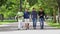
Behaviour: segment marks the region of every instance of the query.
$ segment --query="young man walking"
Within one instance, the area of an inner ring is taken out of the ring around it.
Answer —
[[[24,17],[25,25],[26,30],[29,29],[29,22],[30,14],[28,10],[29,9],[25,9],[24,13]]]
[[[43,9],[41,7],[38,13],[39,15],[40,26],[42,30],[44,27],[44,16],[45,14]]]
[[[23,27],[23,13],[24,12],[20,11],[17,13],[18,23],[18,30],[22,29]]]
[[[36,8],[33,8],[31,16],[32,18],[33,24],[33,28],[36,29],[37,17],[37,13],[35,9]]]

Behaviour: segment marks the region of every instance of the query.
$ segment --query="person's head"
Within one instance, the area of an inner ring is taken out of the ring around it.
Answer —
[[[35,8],[31,9],[34,11],[35,11]]]
[[[25,10],[26,11],[28,11],[27,7]]]
[[[40,8],[39,11],[43,11],[43,8]]]
[[[21,9],[18,10],[21,12]]]

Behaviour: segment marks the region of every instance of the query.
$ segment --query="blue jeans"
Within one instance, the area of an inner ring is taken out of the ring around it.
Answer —
[[[40,26],[42,30],[44,26],[44,18],[40,18],[39,20],[40,22]]]
[[[36,28],[37,18],[32,18],[33,22],[33,26],[35,30]]]

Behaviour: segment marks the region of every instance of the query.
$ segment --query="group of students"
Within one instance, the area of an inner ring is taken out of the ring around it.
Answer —
[[[29,29],[29,25],[30,17],[31,16],[33,24],[33,29],[36,29],[37,17],[38,16],[39,16],[39,20],[41,28],[42,30],[44,27],[44,16],[45,14],[43,9],[41,8],[40,7],[38,14],[35,8],[33,8],[31,13],[30,14],[28,9],[24,9],[26,10],[24,12],[20,11],[17,13],[18,21],[18,29],[22,29],[24,26],[26,30]],[[24,18],[24,22],[23,24],[23,20]]]

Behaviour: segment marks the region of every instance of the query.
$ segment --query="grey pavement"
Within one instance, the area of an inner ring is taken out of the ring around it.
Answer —
[[[0,25],[0,31],[8,31],[6,32],[11,31],[18,31],[18,22],[16,22],[14,23],[2,25]],[[45,21],[44,24],[44,29],[40,29],[40,24],[41,23],[37,22],[37,26],[35,30],[58,30],[56,29],[60,30],[60,29],[59,29],[55,27],[48,26],[48,25]],[[29,30],[34,30],[32,24],[32,22],[30,22],[30,26]],[[24,27],[23,30],[26,30],[24,28],[26,27]]]

